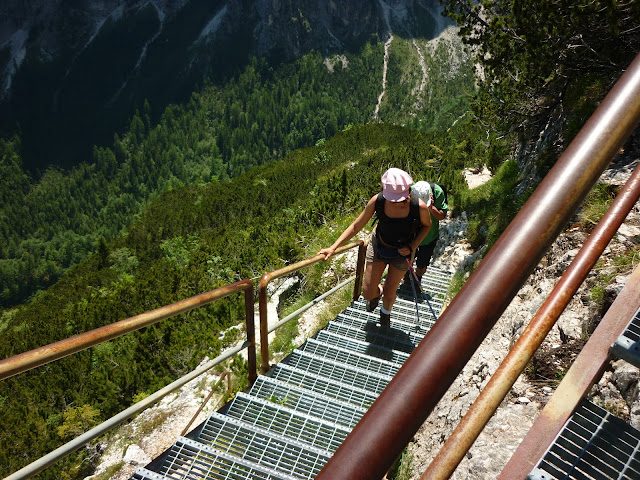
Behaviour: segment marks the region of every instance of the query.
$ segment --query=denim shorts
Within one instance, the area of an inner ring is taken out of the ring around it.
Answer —
[[[397,249],[378,245],[377,237],[376,237],[375,232],[372,236],[367,248],[366,255],[366,262],[381,262],[392,266],[401,271],[407,271],[408,269],[406,259],[409,257],[405,257],[399,254]]]

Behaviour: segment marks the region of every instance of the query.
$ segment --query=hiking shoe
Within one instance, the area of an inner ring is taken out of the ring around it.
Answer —
[[[370,300],[367,300],[366,305],[366,311],[369,312],[373,312],[378,305],[380,300],[380,296],[378,296]]]
[[[382,327],[390,328],[390,313],[385,314],[381,310],[380,315],[380,323]]]

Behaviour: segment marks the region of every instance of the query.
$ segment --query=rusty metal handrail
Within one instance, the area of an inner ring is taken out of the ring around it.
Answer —
[[[153,324],[178,314],[187,312],[197,307],[203,306],[237,292],[244,291],[245,297],[245,318],[249,347],[248,351],[249,371],[249,380],[252,384],[256,378],[256,367],[253,283],[249,280],[244,280],[173,303],[84,333],[4,359],[0,361],[0,381],[26,371],[62,358]]]
[[[268,306],[267,286],[273,280],[324,260],[324,255],[319,254],[314,256],[280,269],[264,274],[259,283],[259,293],[260,339],[261,363],[261,369],[262,373],[266,373],[270,369],[268,345],[269,347],[268,337],[269,333],[267,305]],[[360,240],[355,242],[349,243],[341,246],[336,249],[334,255],[340,254],[354,247],[358,247],[358,257],[353,297],[354,301],[358,298],[362,287],[362,277],[364,266],[366,241]]]
[[[372,480],[382,478],[451,385],[540,260],[640,120],[640,55],[638,55],[538,187],[435,324],[317,476],[317,480]]]
[[[243,280],[187,299],[62,340],[0,361],[0,381],[26,371],[51,362],[158,322],[162,320],[210,303],[236,293],[243,291],[245,300],[245,318],[247,334],[247,341],[224,352],[215,359],[191,372],[109,419],[28,465],[6,477],[6,480],[19,480],[30,478],[62,458],[110,430],[119,424],[153,405],[159,400],[243,349],[247,347],[249,368],[248,377],[250,385],[254,383],[257,377],[255,343],[254,306],[254,292],[253,283],[249,280]]]
[[[565,272],[527,327],[482,391],[447,440],[422,476],[421,480],[447,479],[452,474],[524,369],[533,355],[573,297],[592,269],[628,214],[640,197],[640,166],[638,166]],[[511,479],[516,477],[507,476]]]

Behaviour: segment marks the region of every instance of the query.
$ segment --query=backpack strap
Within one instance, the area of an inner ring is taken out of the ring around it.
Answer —
[[[375,204],[375,212],[378,218],[380,218],[385,215],[384,214],[384,208],[385,200],[383,196],[383,192],[380,192],[377,196]]]
[[[436,196],[435,193],[435,185],[436,185],[442,190],[444,197],[444,203],[448,205],[447,193],[447,189],[446,188],[443,184],[434,182],[429,182],[430,185],[433,193],[434,198],[434,200]]]
[[[411,220],[414,239],[418,231],[422,225],[420,216],[419,197],[416,195],[412,195],[410,201],[410,209],[409,216]]]

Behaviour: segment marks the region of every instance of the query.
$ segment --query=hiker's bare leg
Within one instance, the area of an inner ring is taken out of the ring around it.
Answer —
[[[387,311],[391,311],[396,298],[396,292],[401,281],[405,273],[405,271],[398,269],[390,265],[385,279],[383,291],[383,306]]]
[[[365,275],[363,289],[363,296],[366,300],[370,300],[381,295],[380,286],[380,282],[386,266],[383,262],[367,262],[365,270]]]

